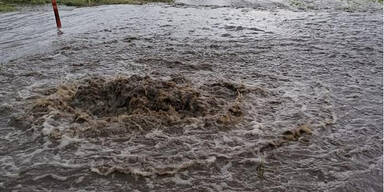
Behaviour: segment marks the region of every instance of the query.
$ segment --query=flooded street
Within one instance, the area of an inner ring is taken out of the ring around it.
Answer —
[[[126,5],[109,5],[85,8],[59,7],[64,34],[58,36],[51,6],[26,7],[20,11],[0,14],[0,191],[217,191],[321,191],[340,192],[358,191],[377,192],[383,190],[383,15],[380,4],[367,1],[253,0],[180,0],[172,4]]]

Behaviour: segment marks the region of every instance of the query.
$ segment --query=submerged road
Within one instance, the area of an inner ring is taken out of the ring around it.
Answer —
[[[185,0],[170,4],[126,5],[110,5],[86,8],[59,7],[64,34],[58,36],[50,6],[27,8],[20,12],[0,13],[0,191],[333,191],[361,191],[374,192],[383,190],[383,32],[382,5],[368,1],[292,1],[278,0],[270,1]],[[66,135],[55,141],[47,136],[55,129],[62,131],[80,126],[77,122],[59,120],[52,114],[46,115],[32,124],[22,120],[37,99],[46,97],[61,84],[81,84],[82,79],[97,76],[108,78],[131,75],[150,76],[155,79],[169,79],[176,76],[188,79],[195,88],[213,82],[226,81],[264,90],[267,95],[249,94],[244,96],[243,110],[245,114],[242,122],[223,130],[206,130],[197,122],[175,128],[174,132],[163,129],[152,129],[148,132],[106,137],[85,138]],[[277,139],[285,132],[307,123],[312,133],[264,151],[260,147]]]

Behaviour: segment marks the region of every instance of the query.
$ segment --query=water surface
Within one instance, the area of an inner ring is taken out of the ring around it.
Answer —
[[[7,191],[237,191],[382,191],[382,151],[382,129],[383,125],[382,106],[383,21],[380,5],[363,1],[331,1],[301,1],[296,4],[286,1],[178,1],[174,4],[124,5],[111,5],[86,8],[60,7],[64,34],[58,36],[50,6],[26,9],[21,11],[0,14],[0,22],[0,189]],[[64,137],[56,141],[47,137],[47,130],[73,126],[74,122],[58,122],[53,118],[45,117],[42,124],[28,125],[16,118],[26,114],[37,98],[44,98],[51,89],[63,84],[78,84],[82,79],[97,76],[107,78],[133,75],[147,76],[165,80],[181,75],[196,87],[223,81],[241,84],[249,88],[259,88],[268,92],[267,96],[251,93],[244,96],[244,119],[226,130],[204,129],[200,123],[191,123],[173,132],[162,129],[154,129],[150,132],[98,138]],[[292,130],[307,123],[313,132],[278,147],[260,150],[268,143],[280,138],[285,131]],[[172,174],[158,174],[160,170],[171,170]]]

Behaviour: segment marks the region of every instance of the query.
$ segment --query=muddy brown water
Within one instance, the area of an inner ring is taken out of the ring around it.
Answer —
[[[383,124],[383,49],[383,25],[381,5],[367,1],[287,1],[283,0],[263,1],[212,0],[208,1],[182,0],[174,4],[124,5],[112,5],[87,8],[60,7],[64,34],[58,36],[50,6],[24,8],[20,12],[0,13],[0,191],[338,191],[361,191],[374,192],[383,190],[382,138]],[[75,97],[70,107],[78,107],[88,116],[77,115],[67,108],[53,107],[49,103],[38,111],[30,110],[44,99],[54,97],[56,93],[66,96],[68,89],[84,96],[84,91],[97,93],[91,97]],[[152,80],[139,90],[119,86],[96,89],[85,86],[86,79],[130,79],[133,75],[141,78],[148,77]],[[107,121],[131,110],[125,100],[139,93],[145,95],[144,101],[135,100],[149,122],[141,124],[136,121]],[[165,106],[153,108],[148,92],[158,83],[162,85],[174,81],[177,88],[169,89],[159,85],[155,90],[156,101],[167,102]],[[70,130],[87,131],[104,127],[117,128],[106,135],[60,134]],[[231,112],[240,118],[233,122],[231,116],[224,129],[216,119],[209,119],[210,111],[213,115]],[[164,126],[153,117],[177,111],[179,115]],[[150,127],[144,131],[122,131],[133,124]],[[89,111],[96,110],[107,110],[108,117],[100,117]],[[102,118],[104,124],[86,124],[89,119]],[[250,91],[244,92],[234,89],[234,85]],[[238,103],[239,108],[233,109],[231,104]],[[169,110],[168,104],[178,110]]]

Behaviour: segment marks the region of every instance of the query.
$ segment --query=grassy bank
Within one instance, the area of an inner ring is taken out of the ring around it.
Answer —
[[[94,6],[98,5],[115,4],[142,4],[154,2],[164,2],[168,3],[174,1],[172,0],[57,0],[57,3],[62,5],[73,6],[83,7],[84,6]],[[35,5],[51,3],[51,0],[0,0],[0,12],[10,11],[14,11],[18,5]]]
[[[0,1],[0,12],[7,12],[16,10],[15,6],[14,5],[5,3]]]

